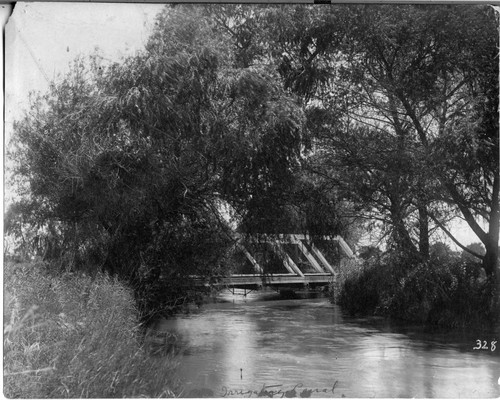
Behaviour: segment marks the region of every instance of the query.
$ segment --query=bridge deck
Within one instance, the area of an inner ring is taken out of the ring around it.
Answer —
[[[222,278],[216,283],[212,286],[221,287],[247,289],[253,289],[262,286],[287,286],[308,285],[313,286],[326,285],[334,280],[334,276],[332,274],[324,273],[307,273],[303,276],[292,274],[274,274],[270,275],[248,274],[241,274],[233,275]],[[202,286],[207,286],[209,285],[198,280],[197,285]]]

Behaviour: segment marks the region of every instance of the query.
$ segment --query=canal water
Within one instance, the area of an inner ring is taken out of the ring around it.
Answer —
[[[161,322],[159,329],[175,335],[179,359],[178,375],[183,387],[182,397],[308,397],[457,398],[498,398],[500,394],[500,335],[498,331],[482,332],[447,330],[430,331],[422,327],[392,322],[379,318],[354,318],[344,315],[339,307],[331,304],[327,298],[283,300],[266,298],[266,293],[259,292],[246,297],[229,295],[224,297],[224,302],[205,305],[194,312]],[[477,349],[479,339],[483,348]]]

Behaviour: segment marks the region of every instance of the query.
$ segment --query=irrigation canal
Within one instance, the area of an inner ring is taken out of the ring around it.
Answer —
[[[246,297],[229,294],[222,295],[224,302],[204,305],[199,311],[160,322],[158,329],[175,335],[180,364],[177,372],[184,388],[181,397],[304,397],[461,398],[498,398],[500,394],[500,333],[498,329],[488,332],[438,330],[430,331],[410,324],[390,322],[379,318],[353,318],[343,315],[339,307],[330,304],[327,298],[282,300],[274,298],[271,290],[252,293]],[[483,348],[486,341],[488,349],[477,349],[479,339]],[[493,341],[497,341],[495,350],[490,349]]]

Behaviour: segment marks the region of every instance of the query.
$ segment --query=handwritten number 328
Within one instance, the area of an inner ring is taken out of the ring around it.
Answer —
[[[472,349],[475,350],[479,350],[479,349],[483,350],[488,350],[487,341],[483,341],[481,345],[481,340],[476,340],[477,346]],[[496,345],[496,341],[492,341],[491,344],[491,351],[494,351],[496,348],[495,343]]]

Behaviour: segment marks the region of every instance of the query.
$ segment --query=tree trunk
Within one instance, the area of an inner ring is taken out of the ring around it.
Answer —
[[[428,260],[430,251],[429,248],[429,218],[426,205],[424,201],[420,201],[418,209],[419,217],[419,249],[420,255],[424,260]]]
[[[396,246],[398,250],[407,255],[411,257],[416,256],[419,254],[417,249],[412,241],[404,222],[401,209],[397,201],[392,201],[391,210],[391,216],[393,228],[393,238]]]
[[[428,209],[427,182],[425,174],[419,178],[417,185],[417,201],[418,217],[419,239],[419,253],[423,260],[428,260],[430,256],[429,233],[429,214]]]
[[[498,259],[499,253],[498,248],[498,244],[490,243],[486,246],[486,253],[484,256],[482,265],[485,270],[486,274],[489,278],[493,279],[498,282],[499,270]]]
[[[498,320],[500,320],[500,270],[498,261],[499,253],[498,248],[498,244],[492,242],[490,245],[486,246],[486,253],[483,259],[482,265],[490,282],[492,282],[493,286],[491,306],[491,310],[494,316]]]
[[[496,312],[496,316],[500,319],[500,282],[499,253],[499,247],[500,215],[499,193],[500,189],[500,178],[497,173],[494,178],[492,196],[492,203],[490,215],[489,232],[488,230],[487,240],[483,242],[485,246],[486,250],[482,265],[490,281],[493,282],[494,288],[492,303],[493,311]]]

